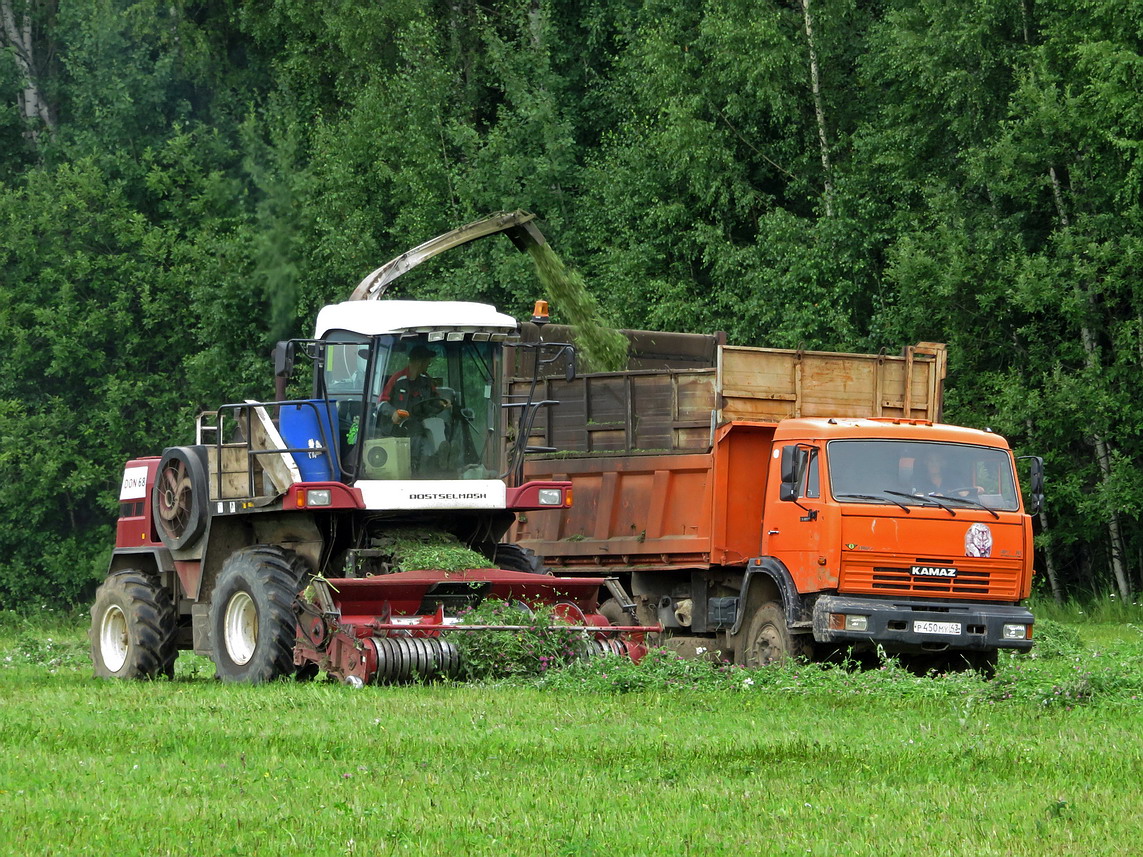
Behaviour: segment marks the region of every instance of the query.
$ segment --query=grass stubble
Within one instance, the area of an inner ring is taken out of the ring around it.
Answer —
[[[183,654],[173,682],[108,682],[91,679],[83,628],[77,622],[43,626],[12,618],[0,623],[0,854],[531,854],[554,855],[673,854],[957,855],[1132,854],[1143,839],[1143,716],[1143,634],[1132,625],[1090,627],[1057,624],[1036,657],[1005,656],[993,683],[970,675],[917,678],[890,664],[865,672],[796,665],[749,671],[655,656],[640,668],[603,660],[507,682],[372,687],[357,691],[323,681],[250,687],[215,683],[209,661]]]

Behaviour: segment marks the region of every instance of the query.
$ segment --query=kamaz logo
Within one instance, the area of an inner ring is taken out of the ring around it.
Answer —
[[[911,567],[911,572],[913,576],[930,577],[944,577],[953,578],[957,576],[957,571],[956,567],[926,566],[916,565]]]

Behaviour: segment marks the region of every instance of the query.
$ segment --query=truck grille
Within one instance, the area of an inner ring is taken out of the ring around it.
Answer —
[[[965,558],[918,558],[908,565],[902,565],[902,557],[845,556],[839,590],[848,593],[893,594],[934,597],[957,597],[971,599],[1018,600],[1019,595],[1021,560]],[[912,573],[912,565],[924,567],[952,567],[956,569],[956,577],[921,575]]]

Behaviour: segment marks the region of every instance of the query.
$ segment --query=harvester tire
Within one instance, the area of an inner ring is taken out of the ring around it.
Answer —
[[[153,518],[162,541],[169,550],[178,550],[191,544],[199,538],[205,526],[207,516],[208,486],[206,465],[193,447],[172,447],[165,451],[157,471],[151,497]]]
[[[174,606],[169,594],[159,584],[157,580],[136,570],[124,570],[111,575],[99,586],[92,608],[89,635],[95,678],[152,679],[161,676],[172,677],[177,653],[175,638],[177,624]]]
[[[551,569],[543,565],[541,559],[532,550],[523,548],[518,545],[510,543],[501,543],[496,545],[492,561],[497,567],[505,570],[541,574],[551,574]]]
[[[231,682],[261,683],[293,676],[296,671],[293,654],[296,638],[296,619],[292,606],[310,571],[304,560],[294,552],[275,546],[264,545],[239,549],[225,561],[211,596],[209,615],[212,655],[219,679]]]
[[[813,641],[811,635],[791,634],[786,621],[785,614],[780,604],[772,601],[762,603],[750,618],[742,651],[743,666],[755,668],[783,661],[792,658],[811,658],[813,653]]]

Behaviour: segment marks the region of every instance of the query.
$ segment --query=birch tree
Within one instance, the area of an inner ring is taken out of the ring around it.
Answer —
[[[42,133],[52,134],[56,127],[54,112],[45,91],[43,83],[51,56],[50,42],[42,37],[42,21],[54,12],[54,0],[0,0],[0,29],[5,45],[11,52],[22,80],[22,87],[17,94],[20,113],[26,125],[25,135],[34,143],[38,143]]]

